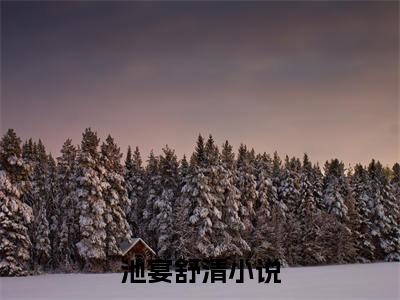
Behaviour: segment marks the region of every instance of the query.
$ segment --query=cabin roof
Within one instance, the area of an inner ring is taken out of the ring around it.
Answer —
[[[145,242],[140,238],[133,238],[131,242],[129,240],[125,240],[121,243],[120,244],[120,248],[122,252],[122,256],[126,255],[137,243],[142,242],[144,246],[148,249],[155,255],[156,255],[155,251]]]

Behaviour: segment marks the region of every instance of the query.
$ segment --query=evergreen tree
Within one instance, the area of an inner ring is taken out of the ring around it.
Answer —
[[[161,178],[159,164],[159,158],[154,155],[153,151],[151,151],[149,156],[148,163],[146,169],[146,184],[147,188],[146,195],[147,195],[146,206],[143,212],[143,225],[142,225],[145,229],[144,236],[150,245],[155,249],[157,244],[156,231],[157,225],[156,220],[156,216],[154,210],[156,202],[160,201],[162,191],[161,184]]]
[[[373,238],[370,230],[372,226],[371,219],[371,212],[367,205],[370,203],[371,191],[368,174],[367,170],[361,165],[357,164],[354,169],[354,173],[351,179],[352,190],[355,201],[355,205],[356,215],[351,218],[353,225],[351,228],[354,234],[355,246],[358,252],[358,258],[357,259],[363,262],[373,261],[374,257],[375,247],[373,243]]]
[[[288,210],[288,206],[284,203],[279,195],[279,191],[281,184],[281,178],[283,174],[282,162],[277,152],[275,151],[273,156],[272,169],[272,183],[274,188],[271,193],[270,198],[270,200],[273,206],[277,206],[281,212],[275,214],[278,215],[282,215],[284,216]]]
[[[326,261],[321,252],[321,245],[317,244],[317,239],[322,237],[322,233],[319,224],[315,221],[321,218],[321,211],[319,210],[317,205],[318,201],[317,197],[322,193],[315,184],[318,180],[317,170],[312,165],[306,153],[304,157],[299,179],[299,187],[300,203],[297,216],[299,221],[299,226],[296,231],[301,238],[300,251],[298,260],[301,265],[314,265],[324,263]]]
[[[27,181],[28,177],[28,170],[22,159],[21,152],[21,141],[12,129],[9,129],[0,142],[0,276],[14,276],[27,275],[31,258],[31,242],[29,234],[29,227],[33,217],[31,208],[22,201],[23,193],[27,191],[29,184]]]
[[[245,230],[245,225],[240,217],[240,210],[241,206],[240,197],[240,192],[235,185],[237,179],[237,175],[235,161],[235,156],[231,146],[227,140],[222,146],[221,157],[217,162],[215,173],[215,181],[214,185],[215,189],[214,218],[213,226],[217,228],[214,231],[214,238],[215,256],[228,258],[232,259],[245,256],[249,254],[251,250],[249,244],[242,235],[242,231]]]
[[[48,157],[44,145],[40,139],[36,147],[35,158],[33,168],[32,183],[31,181],[32,188],[31,192],[32,200],[32,205],[34,220],[31,232],[32,236],[32,240],[34,245],[33,250],[33,261],[35,269],[48,269],[51,257],[51,244],[49,236],[50,234],[50,228],[47,211],[52,193],[49,183],[50,178]]]
[[[6,172],[7,176],[13,185],[14,184],[20,190],[24,197],[26,193],[30,191],[31,185],[30,187],[29,174],[30,170],[29,165],[26,164],[22,158],[21,139],[18,137],[13,129],[9,129],[3,137],[0,142],[0,165],[2,169]]]
[[[21,191],[14,185],[8,177],[5,171],[0,169],[0,276],[14,276],[27,275],[29,267],[31,243],[28,231],[28,227],[32,218],[32,211],[30,207],[21,201]]]
[[[98,153],[99,140],[97,133],[87,128],[83,134],[80,150],[77,157],[76,180],[76,188],[79,214],[79,241],[76,245],[80,256],[86,270],[93,271],[102,270],[104,266],[104,261],[106,257],[106,224],[104,220],[106,205],[103,193],[108,188],[108,183],[104,181],[104,175],[105,171],[99,167],[99,151]]]
[[[33,162],[35,160],[35,156],[36,148],[32,139],[33,138],[31,138],[26,141],[25,142],[22,147],[22,156],[23,160],[27,163]]]
[[[142,223],[143,225],[143,212],[145,208],[146,201],[145,196],[145,177],[144,170],[142,166],[141,154],[138,147],[135,148],[133,155],[130,146],[127,152],[125,163],[125,179],[127,186],[128,192],[128,196],[130,200],[131,204],[128,210],[128,220],[130,224],[132,232],[137,236],[143,236]]]
[[[172,245],[174,217],[173,208],[175,205],[175,200],[178,196],[179,181],[178,174],[178,162],[174,151],[167,146],[163,150],[163,155],[160,156],[159,167],[161,178],[161,185],[162,189],[160,197],[154,203],[153,211],[154,217],[152,221],[152,225],[155,229],[157,250],[158,256],[168,258],[173,257]]]
[[[183,157],[180,162],[179,167],[179,171],[178,169],[180,181],[180,188],[183,187],[183,181],[182,179],[186,177],[189,174],[190,170],[190,166],[187,160],[185,155],[183,155]]]
[[[272,161],[265,153],[261,155],[256,156],[256,166],[257,196],[257,200],[255,204],[256,217],[255,222],[255,229],[252,241],[253,257],[255,260],[260,259],[265,259],[266,251],[273,251],[270,247],[269,236],[270,230],[270,226],[269,222],[271,218],[271,213],[273,200],[271,198],[271,192],[276,190],[272,183],[271,177],[272,173]]]
[[[48,199],[47,206],[47,219],[49,223],[49,236],[51,248],[50,259],[51,267],[53,268],[59,265],[58,257],[56,251],[57,248],[60,241],[60,222],[62,213],[59,208],[60,208],[57,196],[58,189],[57,176],[57,168],[56,161],[50,153],[47,158],[48,165],[47,180]]]
[[[246,241],[250,241],[254,229],[255,215],[254,205],[255,205],[258,196],[256,179],[254,175],[254,165],[252,164],[251,155],[248,151],[245,145],[241,144],[238,151],[237,168],[238,175],[237,176],[237,181],[236,185],[241,193],[240,202],[241,203],[240,210],[240,216],[245,226],[242,234]]]
[[[323,199],[322,206],[328,213],[336,215],[340,220],[345,220],[347,217],[347,208],[345,204],[345,199],[350,193],[348,185],[347,180],[344,173],[344,164],[337,159],[333,159],[325,164],[325,173],[324,184]]]
[[[399,163],[395,163],[392,168],[392,174],[391,183],[394,197],[396,201],[397,205],[397,207],[400,207],[400,165]],[[396,220],[399,225],[400,223],[400,214]]]
[[[214,211],[215,195],[212,190],[209,162],[213,157],[216,151],[210,141],[208,148],[208,153],[206,153],[206,148],[204,144],[204,140],[201,135],[198,138],[196,148],[191,158],[191,171],[184,180],[185,184],[182,189],[181,196],[177,204],[177,224],[180,228],[178,233],[179,239],[177,254],[178,257],[199,257],[208,258],[215,257],[215,248],[213,243],[214,237],[214,231],[212,219],[217,219],[222,217],[216,209]]]
[[[101,146],[101,157],[100,157],[102,173],[106,184],[103,189],[102,195],[105,203],[104,217],[106,236],[105,242],[106,250],[106,255],[110,257],[114,257],[121,254],[120,246],[121,242],[131,239],[132,233],[125,214],[126,209],[129,205],[129,200],[124,177],[124,170],[121,161],[122,155],[119,148],[115,143],[113,138],[109,135]]]
[[[376,255],[377,259],[393,260],[397,261],[400,260],[400,230],[396,221],[399,213],[399,208],[394,197],[388,178],[381,164],[372,160],[368,167],[368,171],[370,180],[371,191],[372,193],[368,207],[371,211],[372,227],[372,231],[371,233],[374,237],[377,251]]]
[[[57,158],[57,171],[56,175],[57,189],[56,200],[59,206],[59,210],[61,211],[59,223],[59,232],[58,243],[55,250],[59,266],[66,271],[71,271],[78,268],[78,251],[76,247],[76,243],[79,237],[79,217],[80,213],[78,207],[78,203],[76,195],[77,181],[75,177],[77,170],[77,149],[72,143],[71,139],[67,139],[63,145],[61,151],[61,156]]]
[[[300,195],[299,176],[300,164],[293,158],[291,161],[287,155],[285,159],[285,164],[281,174],[280,180],[280,184],[278,190],[278,194],[280,201],[284,202],[287,207],[289,212],[294,213],[297,209],[300,204]]]

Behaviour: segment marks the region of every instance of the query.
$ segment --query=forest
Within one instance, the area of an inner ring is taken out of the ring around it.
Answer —
[[[157,252],[158,257],[171,259],[184,258],[213,259],[211,258],[262,260],[273,259],[285,266],[300,266],[388,261],[400,261],[400,166],[397,162],[390,168],[373,159],[367,166],[359,164],[347,168],[337,157],[328,161],[321,167],[306,154],[301,158],[257,153],[242,143],[236,153],[228,140],[219,147],[212,137],[198,136],[193,154],[179,159],[172,148],[165,146],[159,156],[151,152],[144,161],[138,147],[128,149],[125,156],[110,134],[103,142],[94,130],[88,128],[83,132],[81,143],[76,145],[68,138],[62,146],[59,156],[55,158],[49,153],[41,140],[23,140],[10,128],[0,140],[0,276],[17,276],[53,272],[110,272],[110,261],[120,254],[119,243],[140,236]]]

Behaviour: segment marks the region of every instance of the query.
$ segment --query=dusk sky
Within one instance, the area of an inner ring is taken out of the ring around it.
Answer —
[[[11,126],[23,138],[41,138],[53,154],[57,155],[66,138],[70,136],[77,145],[85,128],[91,126],[103,138],[110,132],[124,151],[128,145],[139,146],[145,157],[152,148],[157,154],[167,142],[179,155],[192,153],[197,134],[212,134],[219,145],[227,138],[236,149],[242,141],[256,150],[300,156],[307,151],[313,160],[322,162],[336,156],[346,163],[367,162],[373,157],[388,165],[400,160],[399,129],[399,2],[249,2],[45,2],[2,2],[1,7],[1,135]]]

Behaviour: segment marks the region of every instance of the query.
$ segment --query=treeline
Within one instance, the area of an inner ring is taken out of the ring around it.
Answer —
[[[318,165],[312,163],[306,153],[302,159],[286,157],[282,162],[276,151],[272,157],[266,153],[258,154],[241,144],[236,155],[227,141],[219,149],[211,136],[206,141],[199,135],[195,149],[188,161],[185,156],[179,161],[173,149],[166,146],[158,157],[151,152],[144,167],[139,149],[128,149],[124,164],[120,149],[110,135],[102,144],[95,131],[88,129],[84,131],[80,146],[75,146],[69,138],[62,147],[60,156],[55,159],[48,154],[42,142],[30,139],[24,142],[10,128],[0,142],[0,275],[5,276],[23,275],[44,271],[74,272],[79,271],[109,271],[120,253],[119,243],[133,237],[142,237],[157,253],[160,258],[224,258],[231,260],[238,258],[259,259],[278,259],[282,264],[291,266],[400,260],[400,166],[397,162],[391,170],[373,159],[367,167],[359,165],[347,170],[338,158],[326,162],[322,171]]]

